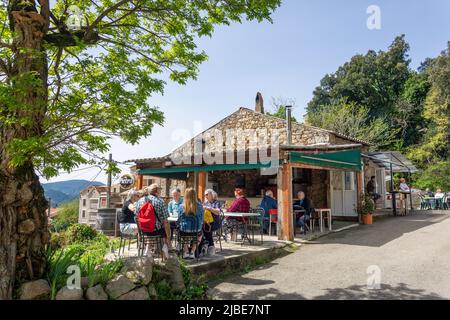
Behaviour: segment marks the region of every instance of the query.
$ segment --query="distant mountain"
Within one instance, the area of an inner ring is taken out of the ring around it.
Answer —
[[[47,198],[51,198],[52,203],[52,207],[56,207],[65,202],[70,201],[79,197],[80,191],[91,185],[101,186],[105,184],[96,181],[92,182],[85,180],[68,180],[66,181],[47,183],[43,184],[46,199]]]

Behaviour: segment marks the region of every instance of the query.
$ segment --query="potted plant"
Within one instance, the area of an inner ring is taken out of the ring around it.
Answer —
[[[360,214],[362,224],[367,225],[371,225],[373,222],[372,216],[375,210],[375,205],[373,200],[371,196],[367,194],[365,196],[364,194],[361,204],[361,206],[358,211],[359,211],[359,216]]]

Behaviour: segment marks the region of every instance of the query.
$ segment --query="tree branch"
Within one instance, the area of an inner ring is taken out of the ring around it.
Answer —
[[[91,30],[97,26],[101,21],[104,17],[105,17],[110,13],[116,10],[123,5],[133,1],[134,0],[122,0],[117,3],[104,10],[89,27],[89,30]]]

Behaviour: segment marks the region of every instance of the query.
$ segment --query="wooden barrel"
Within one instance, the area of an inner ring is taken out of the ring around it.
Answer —
[[[119,210],[117,209],[114,208],[110,209],[98,209],[96,224],[96,230],[103,233],[104,234],[110,236],[114,236],[115,234],[115,227],[119,228],[118,224],[116,222],[116,210]]]

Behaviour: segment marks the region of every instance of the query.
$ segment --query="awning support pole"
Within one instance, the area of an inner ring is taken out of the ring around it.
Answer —
[[[278,215],[277,232],[279,240],[292,241],[294,240],[294,229],[292,211],[293,211],[292,192],[292,166],[289,164],[283,164],[278,170],[278,179],[277,183],[278,189]]]
[[[393,167],[391,162],[390,164],[390,175],[391,177],[390,186],[392,198],[393,214],[395,216],[397,215],[396,202],[396,194],[394,190],[393,172]]]

